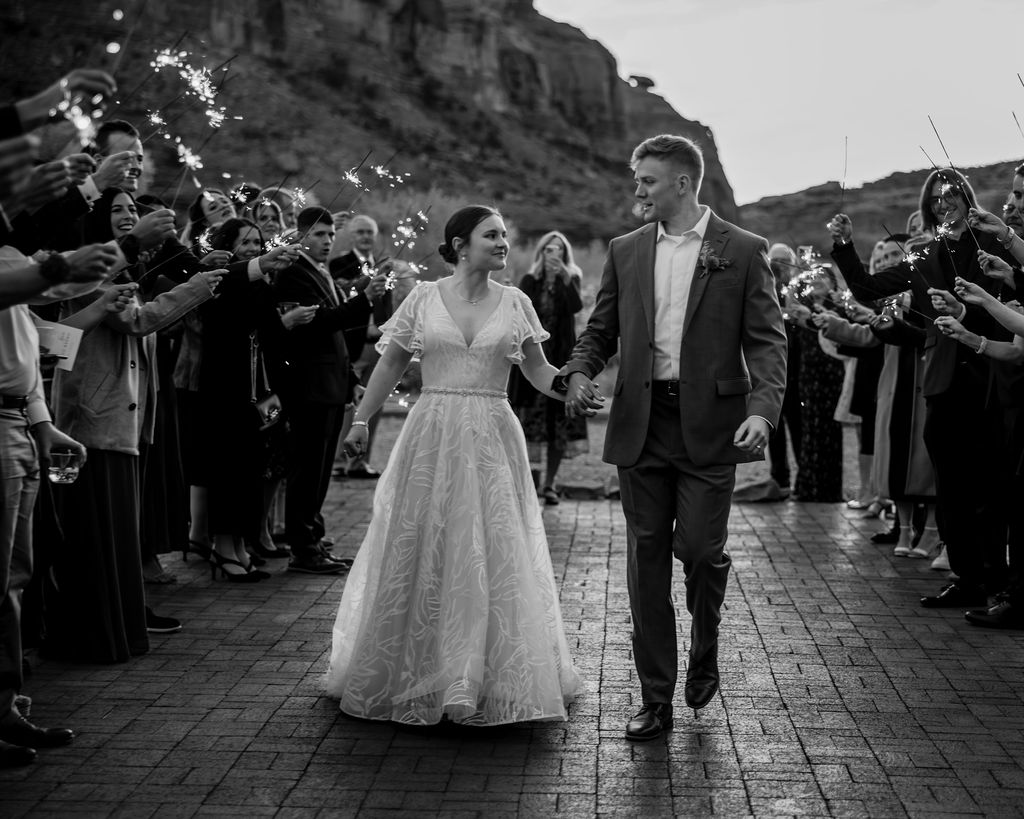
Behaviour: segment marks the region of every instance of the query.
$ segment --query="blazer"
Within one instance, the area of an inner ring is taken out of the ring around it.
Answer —
[[[748,455],[732,445],[736,430],[751,414],[763,417],[773,426],[777,425],[785,390],[787,345],[784,322],[768,260],[766,241],[711,214],[704,239],[712,254],[732,264],[712,271],[696,264],[682,330],[679,381],[680,424],[688,457],[699,467],[762,459],[764,455]],[[604,449],[604,461],[625,467],[635,464],[643,449],[650,421],[654,364],[654,269],[657,225],[649,224],[611,241],[594,310],[560,376],[581,372],[592,379],[620,346],[621,361],[614,389]]]
[[[204,280],[190,280],[146,303],[135,296],[124,312],[108,314],[103,322],[83,336],[73,371],[56,370],[53,387],[54,414],[57,427],[89,448],[139,455],[139,441],[152,442],[158,386],[155,332],[177,321],[185,314],[214,295]],[[111,284],[107,283],[96,292],[64,302],[61,318],[71,315],[91,303]]]
[[[326,275],[315,268],[307,258],[300,256],[294,264],[276,274],[274,285],[277,301],[292,301],[304,305],[320,305],[311,323],[293,328],[287,336],[284,345],[284,353],[289,365],[281,387],[286,400],[312,402],[343,406],[348,401],[350,358],[345,339],[345,330],[355,330],[368,324],[371,316],[371,305],[364,293],[337,305]]]
[[[933,287],[953,292],[955,276],[959,274],[994,294],[1000,286],[982,273],[974,252],[958,272],[942,242],[933,242],[928,253],[911,265],[905,261],[896,266],[869,276],[852,243],[834,246],[832,256],[855,298],[861,301],[869,301],[911,290],[913,307],[929,321],[925,346],[924,397],[933,397],[943,394],[951,388],[958,369],[974,378],[983,390],[987,387],[990,373],[988,361],[952,338],[942,335],[931,321],[938,315],[931,305],[928,288]],[[981,307],[966,305],[967,310],[962,322],[969,331],[998,340],[1008,340],[1013,337]],[[1012,257],[996,240],[986,234],[975,233],[982,249],[1014,264]]]

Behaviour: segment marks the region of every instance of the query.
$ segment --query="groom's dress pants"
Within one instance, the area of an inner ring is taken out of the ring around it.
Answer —
[[[640,458],[632,467],[619,467],[622,504],[627,523],[627,578],[633,626],[632,647],[644,703],[671,703],[674,694],[678,667],[675,610],[671,586],[673,557],[682,562],[685,574],[686,602],[692,619],[690,653],[699,657],[708,643],[716,638],[731,560],[724,551],[732,493],[735,482],[735,465],[697,466],[690,461],[683,442],[678,396],[670,395],[665,382],[654,382],[651,416],[647,437]]]

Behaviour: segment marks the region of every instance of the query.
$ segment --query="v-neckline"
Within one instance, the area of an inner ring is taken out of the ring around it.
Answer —
[[[505,288],[502,288],[497,304],[480,326],[476,333],[471,340],[467,340],[465,335],[452,314],[444,300],[439,281],[436,285],[436,294],[446,315],[462,339],[467,349],[471,349],[476,340],[488,326],[501,307],[505,297]]]

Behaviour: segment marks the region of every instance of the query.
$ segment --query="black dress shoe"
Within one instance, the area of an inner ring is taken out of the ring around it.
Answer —
[[[0,741],[17,746],[23,746],[28,749],[61,747],[71,742],[75,736],[70,729],[41,728],[13,714],[0,722]]]
[[[987,598],[981,586],[971,586],[956,582],[943,587],[937,595],[922,597],[920,602],[923,607],[932,608],[975,608],[987,605]]]
[[[870,538],[870,542],[881,545],[893,545],[899,542],[901,525],[897,524],[888,530],[875,533]]]
[[[667,703],[647,703],[627,724],[625,735],[626,739],[633,741],[648,741],[656,738],[673,727],[672,705]]]
[[[36,752],[33,748],[15,745],[4,742],[0,742],[0,769],[5,768],[21,767],[33,763],[37,756]]]
[[[986,609],[965,611],[965,619],[973,625],[995,629],[1024,629],[1024,609],[1019,605],[1014,605],[1009,598],[1002,594],[996,597],[996,604]]]
[[[717,663],[717,640],[696,659],[691,652],[687,670],[684,695],[686,704],[696,711],[707,705],[719,689],[719,675]]]

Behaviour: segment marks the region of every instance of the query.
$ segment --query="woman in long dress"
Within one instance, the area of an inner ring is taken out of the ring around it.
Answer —
[[[448,222],[440,254],[455,267],[452,277],[418,285],[384,326],[378,348],[382,353],[344,444],[352,455],[365,450],[368,423],[415,355],[421,359],[424,390],[405,423],[375,493],[372,521],[350,572],[336,618],[326,689],[351,716],[421,725],[450,721],[475,725],[492,725],[531,720],[565,720],[568,703],[582,688],[569,653],[539,505],[530,473],[523,431],[504,393],[511,365],[515,363],[538,390],[555,398],[551,383],[558,370],[546,362],[540,344],[548,337],[525,293],[489,280],[490,272],[504,269],[509,248],[502,217],[490,208],[471,206],[458,211]]]

